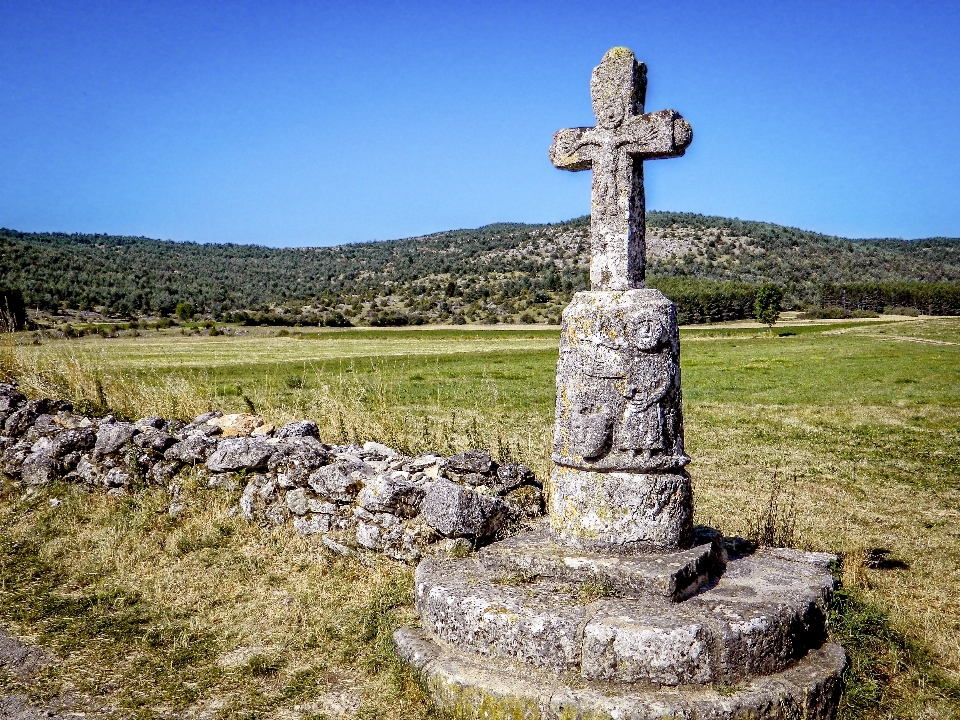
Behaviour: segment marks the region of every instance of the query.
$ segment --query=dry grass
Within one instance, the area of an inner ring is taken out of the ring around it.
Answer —
[[[3,541],[4,619],[30,639],[56,651],[64,661],[47,672],[40,692],[55,692],[68,687],[127,717],[270,717],[283,709],[301,708],[304,714],[334,714],[337,706],[349,707],[356,717],[413,718],[426,716],[430,709],[418,684],[393,655],[389,637],[397,623],[410,620],[411,568],[388,560],[331,557],[314,543],[282,530],[268,531],[236,519],[236,496],[202,490],[189,478],[180,495],[187,509],[173,519],[165,513],[170,498],[165,490],[148,490],[125,500],[87,493],[76,487],[58,487],[26,500],[8,483],[3,497]],[[47,502],[52,493],[64,502],[53,509]]]

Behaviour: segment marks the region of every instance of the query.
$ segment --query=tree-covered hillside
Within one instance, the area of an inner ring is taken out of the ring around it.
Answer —
[[[21,290],[28,307],[53,311],[69,308],[133,316],[170,314],[181,301],[214,318],[241,319],[259,312],[318,320],[381,324],[444,321],[554,321],[572,292],[585,287],[589,254],[589,217],[548,225],[501,224],[392,241],[364,243],[325,248],[278,249],[247,245],[178,243],[138,237],[0,231],[0,286]],[[788,304],[817,304],[826,285],[871,281],[960,282],[960,243],[957,239],[901,240],[848,240],[770,224],[688,214],[652,212],[648,214],[648,283],[678,293],[740,293],[736,306],[743,306],[752,286],[765,282],[776,282],[786,288]]]

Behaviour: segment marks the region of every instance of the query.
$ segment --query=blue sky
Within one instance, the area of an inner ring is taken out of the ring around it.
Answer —
[[[499,221],[554,222],[589,212],[589,174],[553,170],[546,155],[554,130],[593,123],[588,87],[590,71],[610,46],[627,45],[648,65],[647,111],[675,108],[694,126],[694,143],[684,158],[646,164],[647,207],[764,220],[853,237],[960,235],[960,2],[602,2],[163,2],[5,1],[0,7],[0,226],[28,231],[100,232],[208,242],[314,245],[402,237]]]

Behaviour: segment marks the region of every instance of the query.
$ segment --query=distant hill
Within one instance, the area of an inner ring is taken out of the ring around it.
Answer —
[[[87,309],[128,316],[170,314],[181,300],[213,318],[242,319],[258,313],[313,322],[399,324],[410,322],[529,321],[555,320],[572,292],[585,287],[589,253],[589,216],[547,225],[504,223],[392,241],[352,244],[326,248],[278,249],[252,245],[178,243],[138,237],[20,232],[0,228],[0,286],[21,290],[28,307],[55,311],[62,308]],[[785,286],[790,305],[817,304],[826,285],[871,282],[960,282],[960,240],[954,238],[849,240],[772,224],[682,213],[650,212],[648,216],[648,284],[679,292],[686,288],[725,288],[724,293],[770,281]]]

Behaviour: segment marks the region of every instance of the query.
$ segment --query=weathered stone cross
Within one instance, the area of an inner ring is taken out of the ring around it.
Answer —
[[[574,171],[592,169],[591,256],[591,290],[624,290],[644,287],[645,265],[645,204],[643,182],[643,160],[681,156],[692,140],[692,128],[676,111],[668,110],[645,114],[646,66],[638,62],[628,48],[616,47],[607,52],[592,74],[591,91],[593,107],[598,123],[597,127],[564,129],[556,132],[550,151],[551,160],[557,168]]]

